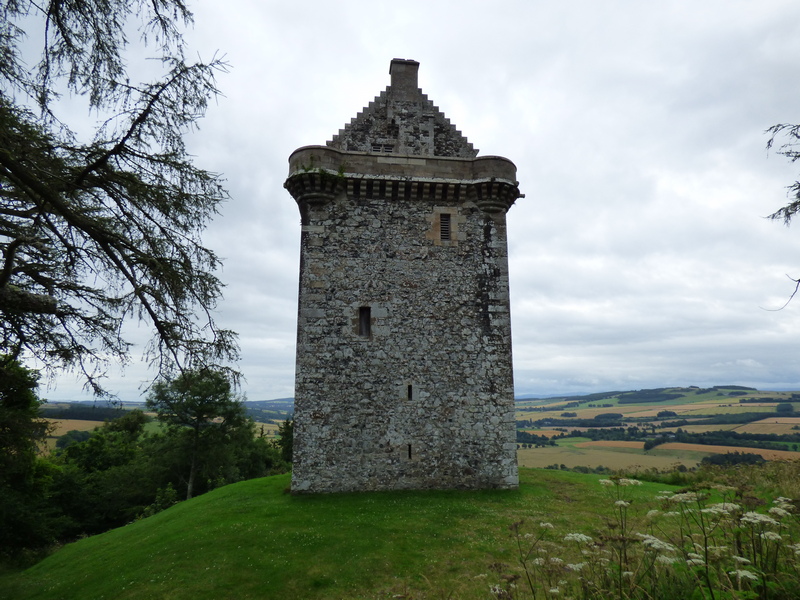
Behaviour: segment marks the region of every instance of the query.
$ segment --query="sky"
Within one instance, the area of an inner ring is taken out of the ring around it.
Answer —
[[[220,276],[226,286],[216,320],[239,333],[244,392],[251,401],[293,396],[300,228],[297,206],[284,187],[290,152],[303,145],[323,145],[389,84],[389,64],[392,57],[418,60],[420,87],[483,155],[503,155],[515,163],[523,197],[508,212],[512,326],[516,395],[574,394],[671,386],[739,384],[765,389],[800,389],[800,296],[783,309],[800,275],[800,222],[790,227],[765,218],[787,202],[787,187],[800,176],[800,166],[766,149],[766,128],[778,123],[800,123],[800,3],[793,0],[659,0],[474,1],[470,0],[340,1],[194,0],[195,25],[185,34],[191,51],[203,59],[223,54],[232,68],[217,81],[222,93],[187,141],[199,167],[223,174],[231,197],[203,238],[225,261]],[[112,371],[106,385],[123,400],[138,400],[151,374],[136,360],[122,372]],[[86,399],[78,379],[64,374],[41,391],[48,400]],[[133,340],[150,335],[145,325],[128,326]]]

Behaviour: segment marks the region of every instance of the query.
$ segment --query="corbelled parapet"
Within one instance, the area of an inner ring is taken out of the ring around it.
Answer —
[[[521,195],[516,180],[516,167],[510,160],[497,156],[469,158],[401,156],[390,156],[361,152],[345,152],[325,146],[305,146],[295,151],[289,158],[289,176],[284,185],[299,205],[306,204],[319,205],[331,200],[339,193],[345,191],[352,197],[401,199],[408,200],[422,195],[421,188],[427,198],[454,199],[464,202],[474,202],[486,213],[506,212]]]

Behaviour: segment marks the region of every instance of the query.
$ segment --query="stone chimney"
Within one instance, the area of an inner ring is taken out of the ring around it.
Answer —
[[[419,62],[412,60],[394,58],[391,62],[390,66],[391,86],[391,94],[393,100],[402,101],[412,101],[418,99],[419,95],[418,76]]]

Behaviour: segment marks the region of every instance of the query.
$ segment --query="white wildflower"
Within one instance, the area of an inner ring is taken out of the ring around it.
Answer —
[[[568,542],[573,541],[579,543],[584,543],[588,544],[593,542],[592,537],[579,533],[569,533],[564,537],[564,541]]]
[[[556,557],[552,557],[549,559],[551,564],[562,564],[564,563],[563,559]]]
[[[663,516],[668,517],[673,517],[680,516],[680,513],[675,511],[669,511],[663,513]]]
[[[725,516],[729,514],[728,512],[716,507],[708,507],[700,510],[700,512],[704,514],[708,514],[720,516]]]
[[[729,575],[735,575],[739,583],[743,579],[747,579],[755,581],[758,581],[758,576],[754,573],[750,571],[746,570],[736,570],[731,572],[730,570]]]
[[[607,487],[610,486],[614,486],[615,482],[609,479],[600,479],[599,482],[602,485]]]
[[[737,511],[742,508],[737,504],[728,502],[724,502],[710,505],[709,508],[716,508],[720,510],[725,511],[729,513]]]
[[[782,540],[782,536],[775,532],[769,531],[761,533],[761,538],[768,541],[779,542]]]
[[[703,566],[706,564],[705,563],[702,559],[698,558],[691,558],[686,560],[688,566]]]
[[[674,563],[677,559],[677,558],[673,556],[663,555],[658,555],[655,560],[659,563],[661,564],[670,565]]]
[[[742,564],[749,564],[752,562],[748,559],[743,557],[737,556],[732,556],[731,558],[736,562]]]
[[[778,522],[767,515],[751,511],[744,514],[741,519],[741,522],[756,525],[771,525],[776,526],[780,524]]]
[[[619,485],[622,486],[641,486],[642,482],[638,480],[632,479],[623,478],[619,479]]]
[[[661,513],[658,509],[654,509],[647,512],[646,516],[649,520],[650,519],[654,518],[660,514],[662,514]]]
[[[779,506],[774,506],[767,511],[772,515],[778,518],[782,518],[786,517],[790,515],[789,511]]]
[[[550,529],[554,529],[554,525],[548,522],[540,522],[539,525],[541,528]]]
[[[549,593],[552,595],[558,595],[560,592],[558,587],[554,587],[549,589]]]
[[[526,539],[529,539],[534,537],[533,534],[529,533],[525,533],[523,537]]]
[[[574,564],[567,564],[566,566],[569,570],[578,572],[582,570],[587,564],[588,563],[578,563]]]
[[[537,557],[531,561],[533,565],[540,566],[544,565],[545,564],[545,560],[541,557]]]
[[[628,578],[629,578],[633,577],[634,573],[630,571],[623,571],[622,574],[623,577]]]
[[[675,547],[672,545],[656,537],[649,534],[636,533],[637,536],[642,539],[642,545],[651,550],[658,552],[671,552],[675,551]]]
[[[693,503],[697,501],[699,496],[694,492],[683,492],[685,493],[674,494],[667,499],[672,502],[679,503]]]
[[[626,507],[630,506],[630,502],[623,500],[617,500],[615,503],[616,506],[621,507]]]
[[[691,559],[702,559],[703,557],[699,554],[689,552],[691,553],[687,553],[687,556]]]

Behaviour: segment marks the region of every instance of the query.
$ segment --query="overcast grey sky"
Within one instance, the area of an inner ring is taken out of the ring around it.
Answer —
[[[223,93],[189,141],[200,166],[224,174],[232,197],[204,238],[226,261],[221,277],[227,286],[217,321],[240,333],[245,392],[252,401],[293,395],[300,214],[284,187],[288,155],[299,146],[324,143],[389,84],[388,64],[394,56],[420,61],[419,86],[484,155],[504,155],[517,165],[521,191],[526,194],[508,213],[516,394],[584,393],[677,385],[743,384],[765,389],[800,388],[800,298],[778,313],[794,288],[786,275],[800,277],[800,222],[790,228],[763,218],[787,202],[786,187],[800,175],[800,167],[766,151],[764,130],[778,122],[800,123],[800,4],[794,0],[584,1],[324,1],[191,1],[197,23],[186,37],[202,59],[225,53],[233,69],[218,81]],[[107,383],[123,400],[136,400],[147,371],[135,363]],[[67,375],[42,394],[52,400],[80,397],[80,384]]]

